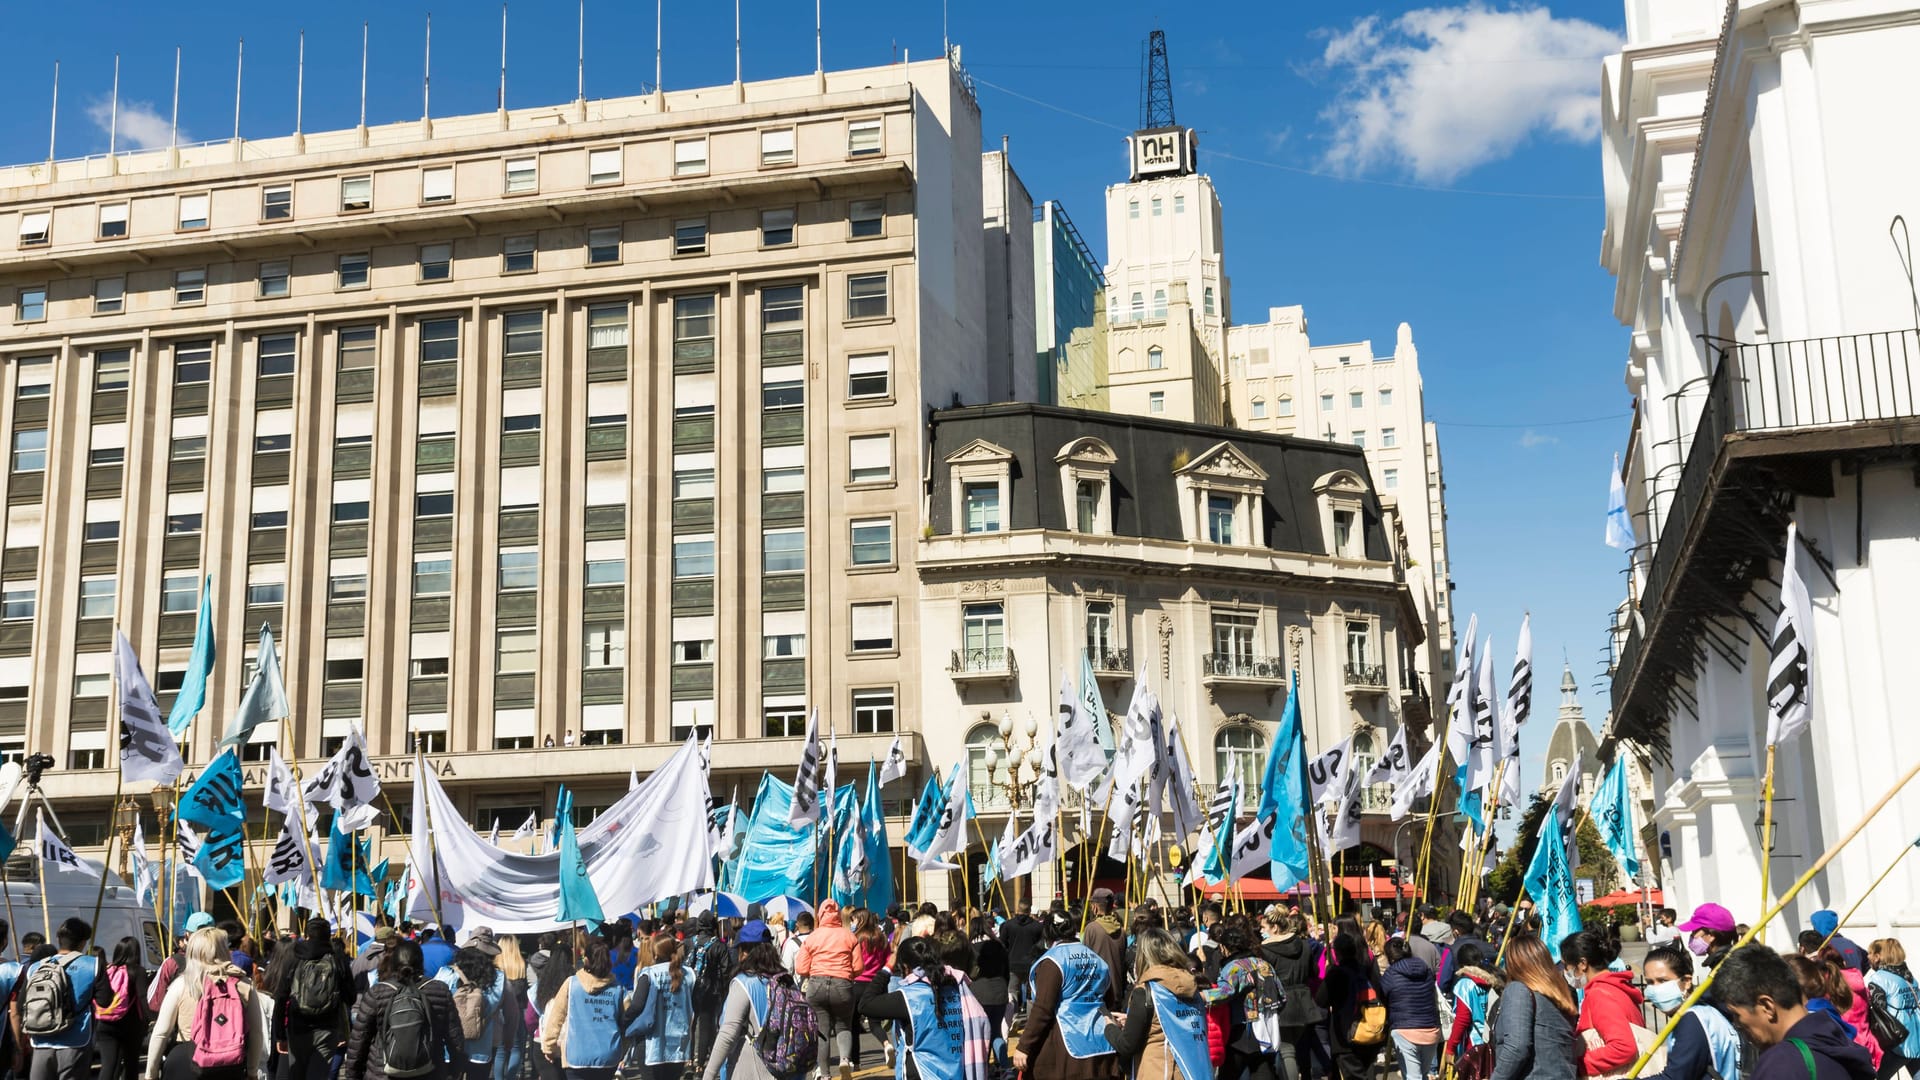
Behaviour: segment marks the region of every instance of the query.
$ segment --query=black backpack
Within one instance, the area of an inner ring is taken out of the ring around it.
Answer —
[[[382,1015],[378,1039],[387,1076],[398,1078],[422,1077],[434,1072],[438,1064],[434,1053],[431,1009],[424,994],[425,980],[410,987],[398,987],[388,1001]]]
[[[330,954],[298,962],[292,975],[288,998],[293,1014],[309,1019],[330,1019],[336,1015],[340,1002],[337,971],[334,958]]]
[[[692,991],[696,1001],[717,1002],[723,999],[733,974],[733,965],[729,948],[725,943],[717,938],[709,938],[699,949],[693,961],[694,979]]]

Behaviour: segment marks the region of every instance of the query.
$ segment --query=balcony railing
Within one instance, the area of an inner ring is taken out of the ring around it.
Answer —
[[[1284,681],[1287,675],[1285,658],[1236,653],[1208,653],[1203,658],[1203,677],[1210,679],[1261,681]]]
[[[1349,688],[1384,691],[1388,685],[1385,666],[1350,662],[1345,667],[1346,684]]]
[[[1134,671],[1130,649],[1103,649],[1088,651],[1089,660],[1096,677],[1131,676]]]
[[[951,650],[948,674],[955,679],[1010,679],[1018,672],[1011,649],[1003,647],[990,648]]]
[[[1820,441],[1805,444],[1804,452],[1831,454],[1853,445],[1903,443],[1913,436],[1884,434],[1888,423],[1920,417],[1920,389],[1914,368],[1920,364],[1920,331],[1903,331],[1741,345],[1720,352],[1676,486],[1667,492],[1654,491],[1654,510],[1663,510],[1639,595],[1641,618],[1630,620],[1612,681],[1614,707],[1624,733],[1646,735],[1653,717],[1642,715],[1661,706],[1671,685],[1692,663],[1693,651],[1661,649],[1658,663],[1649,663],[1652,638],[1683,640],[1700,618],[1737,611],[1676,610],[1673,604],[1681,578],[1702,574],[1702,594],[1741,596],[1752,577],[1767,572],[1768,556],[1779,552],[1757,548],[1752,527],[1738,537],[1708,537],[1708,525],[1730,525],[1743,508],[1730,505],[1723,514],[1715,501],[1734,436],[1774,436],[1757,440],[1752,452],[1779,457],[1803,451],[1777,437],[1797,432],[1820,433]],[[1680,619],[1671,639],[1662,619],[1671,613]],[[1863,430],[1860,439],[1848,440],[1849,427]],[[1737,586],[1727,575],[1743,578]]]

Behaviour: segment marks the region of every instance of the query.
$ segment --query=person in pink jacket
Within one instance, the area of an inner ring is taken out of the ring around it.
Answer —
[[[819,1036],[818,1060],[822,1074],[827,1073],[830,1061],[840,1080],[852,1080],[853,1025],[857,1000],[854,980],[862,966],[855,935],[844,925],[838,903],[829,899],[820,904],[816,927],[801,948],[793,970],[802,979],[808,1001],[812,1007]]]

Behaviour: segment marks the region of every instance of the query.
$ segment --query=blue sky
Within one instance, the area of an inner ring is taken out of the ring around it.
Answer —
[[[1428,413],[1441,426],[1459,615],[1479,611],[1505,667],[1523,610],[1534,612],[1539,717],[1526,735],[1531,789],[1552,719],[1563,649],[1597,721],[1605,701],[1595,681],[1623,559],[1601,543],[1607,468],[1626,436],[1625,333],[1610,316],[1612,281],[1596,263],[1601,226],[1597,57],[1610,49],[1622,19],[1618,3],[1377,5],[1222,2],[1163,8],[1117,0],[1099,8],[992,0],[952,5],[948,30],[977,79],[988,141],[1010,136],[1015,163],[1035,197],[1061,199],[1101,255],[1102,188],[1126,176],[1122,133],[1137,124],[1141,43],[1156,25],[1169,33],[1178,121],[1200,130],[1201,161],[1223,198],[1235,314],[1249,322],[1273,305],[1304,304],[1317,343],[1368,339],[1389,350],[1398,321],[1411,322],[1423,362]],[[357,119],[361,20],[371,22],[370,122],[418,117],[425,11],[419,0],[284,6],[185,0],[176,4],[32,5],[11,13],[0,157],[21,162],[45,157],[52,60],[62,60],[59,157],[102,152],[114,52],[122,54],[122,139],[166,140],[175,44],[183,45],[182,141],[226,138],[233,129],[235,39],[247,38],[241,132],[253,138],[292,130],[296,32],[307,30],[306,129],[350,127]],[[823,0],[826,65],[848,68],[940,53],[943,9],[934,0]],[[498,75],[500,9],[490,2],[442,2],[434,13],[432,111],[441,116],[493,109]],[[518,1],[510,7],[509,105],[570,101],[575,88],[576,4]],[[652,73],[652,5],[587,0],[586,88],[590,98],[637,93]],[[670,89],[731,81],[733,11],[721,3],[667,2],[664,77]],[[743,0],[745,74],[750,80],[812,70],[812,7]]]

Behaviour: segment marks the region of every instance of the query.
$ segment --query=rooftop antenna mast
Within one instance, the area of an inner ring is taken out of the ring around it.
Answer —
[[[1172,127],[1176,125],[1165,32],[1156,28],[1150,34],[1143,59],[1140,112],[1140,129],[1145,130]]]

